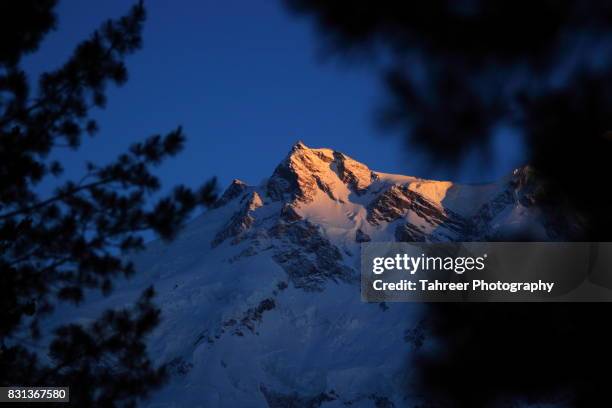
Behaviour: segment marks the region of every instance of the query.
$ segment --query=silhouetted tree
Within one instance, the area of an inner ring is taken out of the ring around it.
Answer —
[[[154,290],[147,288],[133,308],[107,311],[90,325],[72,324],[56,328],[52,339],[41,338],[41,320],[49,317],[58,302],[81,303],[87,291],[98,290],[109,295],[115,278],[134,274],[133,266],[124,256],[143,247],[142,231],[152,231],[164,239],[172,239],[195,207],[212,203],[214,196],[214,178],[196,192],[179,185],[167,196],[154,201],[153,194],[161,187],[158,179],[150,169],[183,149],[184,136],[180,128],[163,135],[156,135],[136,144],[110,164],[102,165],[88,163],[83,177],[76,181],[60,181],[62,164],[49,157],[59,149],[78,149],[83,133],[94,135],[99,128],[89,113],[95,107],[105,107],[105,90],[109,84],[121,85],[128,79],[124,58],[141,47],[141,33],[146,11],[142,3],[136,4],[125,17],[105,23],[86,40],[79,44],[70,58],[58,69],[41,75],[33,92],[30,81],[20,64],[26,54],[36,51],[41,41],[56,25],[55,0],[24,0],[0,4],[0,385],[71,386],[71,403],[77,406],[129,406],[163,383],[166,375],[164,366],[155,366],[148,358],[145,339],[159,321],[160,312],[152,302]],[[58,185],[53,194],[41,198],[39,185],[44,182]]]
[[[477,149],[485,161],[492,136],[502,125],[513,129],[527,141],[527,160],[541,177],[551,184],[546,196],[564,197],[585,219],[583,227],[586,237],[593,240],[608,238],[612,220],[608,210],[612,200],[592,191],[601,191],[600,182],[609,171],[606,161],[612,150],[612,138],[607,132],[612,129],[611,100],[612,80],[610,51],[612,47],[612,4],[603,0],[579,1],[571,0],[530,2],[473,0],[393,1],[372,2],[363,1],[285,0],[292,10],[313,16],[325,38],[328,52],[337,52],[350,59],[378,62],[390,97],[380,116],[383,124],[402,128],[411,147],[420,149],[436,158],[435,164],[459,164],[467,152]]]
[[[580,234],[568,236],[577,240],[608,240],[612,234],[612,196],[607,190],[612,152],[612,3],[601,0],[520,1],[456,0],[400,1],[370,1],[284,0],[292,11],[312,17],[323,35],[327,50],[351,61],[374,62],[379,67],[389,96],[387,105],[381,109],[380,119],[384,125],[400,127],[411,149],[420,149],[439,163],[461,165],[469,152],[479,151],[481,160],[487,160],[492,138],[501,127],[511,128],[526,141],[526,160],[544,191],[538,201],[580,219]],[[428,328],[440,345],[440,354],[416,353],[417,379],[433,401],[452,401],[449,406],[482,407],[512,395],[542,398],[553,395],[568,394],[574,406],[587,407],[612,405],[605,377],[596,373],[612,364],[612,335],[605,324],[610,308],[605,305],[498,305],[452,305],[436,304],[429,307]]]

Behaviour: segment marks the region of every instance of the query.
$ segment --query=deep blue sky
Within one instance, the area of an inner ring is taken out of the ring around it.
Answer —
[[[294,141],[301,139],[311,147],[330,147],[343,152],[379,171],[470,181],[483,181],[498,177],[517,164],[517,150],[502,136],[498,145],[500,153],[492,166],[484,170],[477,168],[482,158],[475,157],[471,165],[459,172],[445,170],[431,171],[423,160],[405,150],[401,138],[384,134],[374,125],[373,110],[382,99],[382,90],[375,71],[364,67],[354,69],[318,58],[319,42],[310,22],[288,14],[279,1],[209,0],[147,1],[148,18],[145,25],[143,49],[127,60],[130,81],[122,88],[110,90],[106,110],[95,113],[102,129],[95,139],[86,139],[81,151],[89,161],[106,163],[132,143],[154,133],[166,132],[181,124],[189,137],[186,149],[178,158],[164,164],[159,171],[166,186],[178,183],[196,186],[215,174],[223,189],[233,177],[253,184],[270,175],[277,163],[286,155]],[[48,36],[37,53],[26,60],[26,66],[33,75],[56,67],[66,59],[75,45],[109,17],[118,17],[128,10],[130,2],[123,0],[106,0],[102,2],[86,2],[78,0],[61,0],[58,11],[59,29]],[[68,154],[67,174],[80,175],[84,156]]]

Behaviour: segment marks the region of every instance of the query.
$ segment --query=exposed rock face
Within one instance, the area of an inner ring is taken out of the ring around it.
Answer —
[[[427,242],[428,234],[421,230],[417,226],[407,223],[396,227],[394,234],[395,240],[399,242]]]
[[[418,242],[462,241],[498,239],[516,231],[533,232],[541,240],[565,236],[568,217],[554,214],[538,201],[538,186],[527,168],[519,169],[498,183],[476,186],[455,184],[376,172],[343,154],[329,149],[312,149],[298,142],[265,184],[251,187],[235,179],[213,208],[188,225],[173,243],[153,243],[135,264],[157,286],[164,317],[152,346],[160,363],[169,363],[173,379],[165,390],[165,404],[155,406],[322,407],[332,406],[411,407],[426,404],[408,395],[410,353],[424,345],[418,305],[405,303],[371,305],[361,301],[359,283],[360,245],[365,242],[401,241]]]
[[[548,204],[542,204],[538,198],[542,193],[543,188],[528,165],[515,170],[506,182],[500,192],[489,201],[482,205],[470,221],[472,225],[472,235],[475,239],[496,241],[521,238],[524,233],[529,240],[532,231],[528,226],[519,232],[513,231],[510,236],[503,231],[499,232],[498,228],[504,221],[503,215],[511,208],[515,211],[532,212],[538,215],[539,222],[531,227],[541,228],[545,233],[543,238],[547,240],[558,240],[579,239],[581,235],[580,220],[574,215],[565,211],[560,203]]]
[[[230,238],[230,245],[235,245],[248,238],[250,245],[231,258],[232,262],[257,254],[264,249],[271,250],[273,259],[285,269],[292,282],[298,287],[311,290],[320,290],[326,280],[349,280],[357,274],[354,268],[348,265],[344,256],[352,256],[356,251],[339,248],[328,239],[326,228],[320,228],[303,214],[331,206],[346,206],[347,222],[354,224],[352,235],[354,243],[370,242],[378,231],[389,229],[393,240],[408,242],[468,241],[473,240],[494,239],[504,233],[499,227],[511,209],[532,208],[530,214],[537,211],[535,185],[527,168],[517,169],[478,209],[462,215],[445,205],[446,196],[438,191],[448,191],[453,188],[470,189],[470,185],[454,187],[452,183],[423,180],[407,177],[386,175],[372,171],[366,166],[341,153],[327,149],[312,149],[297,141],[288,155],[276,168],[272,176],[263,187],[250,187],[235,179],[214,207],[219,208],[239,199],[240,208],[212,240],[213,248]],[[556,223],[548,223],[543,226],[549,237],[562,235]],[[264,204],[260,193],[270,198],[269,205]],[[356,202],[365,211],[355,211]],[[272,207],[278,201],[281,206]]]
[[[346,188],[357,194],[363,194],[376,177],[366,166],[341,153],[332,151],[328,149],[310,149],[301,142],[297,142],[286,159],[278,165],[266,186],[267,195],[274,200],[289,199],[304,203],[309,203],[313,201],[318,192],[322,192],[335,201],[345,201],[337,192]],[[344,188],[339,189],[343,184]]]
[[[306,220],[292,223],[278,223],[270,229],[270,235],[281,243],[274,252],[273,259],[282,266],[296,287],[308,290],[322,290],[325,281],[349,281],[355,274],[353,270],[342,263],[343,259],[342,255],[338,248],[325,238],[316,226]]]
[[[356,232],[355,241],[359,243],[367,242],[371,241],[371,239],[369,235],[364,232],[360,229],[357,229]]]
[[[392,186],[381,194],[367,206],[368,214],[367,219],[371,224],[378,225],[382,222],[392,222],[398,219],[404,215],[409,211],[413,211],[419,214],[424,214],[431,217],[442,218],[442,210],[435,207],[417,193],[409,190],[402,186]]]
[[[211,243],[212,247],[216,247],[228,238],[234,238],[233,244],[239,242],[241,235],[251,228],[255,220],[253,212],[264,204],[257,192],[254,192],[242,198],[243,204],[240,210],[233,216],[225,227],[217,233],[214,239]]]
[[[284,221],[293,222],[291,221],[296,221],[302,219],[302,217],[300,216],[292,205],[288,203],[287,203],[285,204],[284,204],[281,210],[280,216]]]
[[[267,195],[274,200],[290,199],[294,199],[305,202],[313,201],[314,193],[319,187],[316,182],[320,180],[319,175],[324,168],[325,162],[325,158],[315,154],[302,143],[298,142],[293,147],[288,157],[278,165],[267,184]]]
[[[221,207],[225,205],[237,197],[243,194],[249,187],[243,182],[237,179],[234,179],[228,188],[224,192],[220,198],[213,204],[212,208],[217,208]]]
[[[451,211],[433,203],[418,193],[410,190],[407,186],[392,186],[372,201],[368,207],[368,214],[367,219],[371,224],[378,225],[382,222],[392,222],[400,218],[406,217],[411,212],[420,219],[434,227],[443,227],[457,233],[467,233],[467,223],[465,219],[459,215]],[[410,226],[407,230],[414,230]]]
[[[255,306],[249,308],[245,311],[236,316],[225,319],[220,325],[213,330],[206,329],[199,333],[194,342],[196,346],[200,344],[205,343],[212,345],[226,335],[242,337],[246,334],[259,335],[257,328],[262,321],[264,314],[276,308],[276,303],[274,298],[269,297],[263,299]]]
[[[371,183],[376,177],[372,171],[366,166],[339,152],[334,152],[333,155],[334,159],[331,167],[337,172],[339,178],[351,188],[351,190],[359,194],[364,193]]]

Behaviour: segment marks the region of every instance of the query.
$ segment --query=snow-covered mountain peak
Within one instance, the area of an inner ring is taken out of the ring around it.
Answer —
[[[321,407],[400,407],[416,405],[406,386],[409,373],[410,339],[418,334],[419,304],[369,304],[361,302],[359,284],[360,243],[371,241],[462,241],[503,239],[507,234],[525,231],[542,240],[563,238],[564,224],[550,217],[537,201],[536,184],[525,167],[492,184],[466,185],[377,172],[342,153],[329,149],[313,149],[298,141],[264,184],[253,187],[235,179],[212,208],[190,223],[172,243],[153,242],[134,260],[138,272],[132,292],[154,283],[159,294],[163,320],[150,347],[159,362],[169,363],[172,375],[171,385],[155,397],[155,407]],[[131,288],[127,287],[119,294],[127,298]]]
[[[303,142],[299,141],[292,148],[289,154],[276,168],[266,187],[266,193],[271,199],[276,201],[285,199],[294,200],[298,202],[307,203],[314,201],[317,195],[324,194],[333,200],[342,202],[347,200],[347,196],[352,193],[361,194],[372,182],[377,177],[368,167],[343,154],[330,149],[320,148],[316,149],[307,147]]]
[[[213,208],[219,208],[236,201],[231,218],[212,240],[213,248],[230,238],[229,242],[239,242],[246,236],[269,236],[273,226],[279,223],[307,223],[309,232],[313,224],[322,237],[342,244],[345,253],[355,254],[355,243],[371,240],[429,241],[491,239],[503,236],[508,228],[513,231],[517,228],[541,229],[535,234],[547,239],[553,230],[539,222],[531,222],[539,217],[539,208],[533,203],[532,184],[526,180],[526,168],[518,169],[496,183],[476,185],[462,185],[447,181],[438,181],[378,172],[342,153],[328,148],[310,148],[301,140],[293,145],[288,154],[278,165],[269,179],[261,186],[249,186],[235,179]]]
[[[226,204],[244,192],[248,188],[247,184],[238,179],[234,179],[221,196],[213,206],[213,208],[217,208],[222,206]]]
[[[295,142],[292,147],[292,151],[295,150],[305,149],[309,149],[302,140],[299,140]]]

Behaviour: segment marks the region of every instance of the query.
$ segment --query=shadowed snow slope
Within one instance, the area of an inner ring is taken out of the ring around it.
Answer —
[[[359,243],[370,241],[458,241],[499,239],[506,233],[526,229],[547,241],[560,233],[543,219],[532,197],[527,168],[519,169],[498,183],[473,186],[377,172],[343,154],[329,149],[311,149],[298,141],[264,184],[253,187],[235,179],[212,208],[188,225],[173,243],[153,242],[134,260],[139,273],[110,299],[116,305],[130,302],[145,285],[155,284],[164,319],[150,342],[152,355],[160,362],[169,362],[172,374],[170,384],[143,405],[153,407],[408,407],[419,399],[411,388],[410,353],[415,353],[422,310],[418,304],[369,304],[360,302],[359,273]]]

